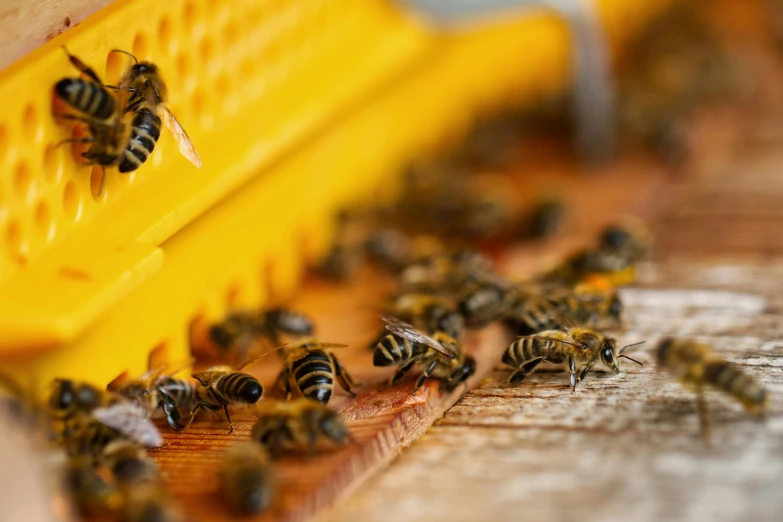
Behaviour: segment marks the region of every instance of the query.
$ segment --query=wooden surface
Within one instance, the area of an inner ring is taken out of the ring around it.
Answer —
[[[783,131],[780,106],[770,102],[769,89],[781,86],[775,78],[760,87],[753,103],[740,109],[712,111],[694,123],[695,159],[661,198],[656,198],[653,211],[657,245],[653,260],[642,267],[638,284],[621,292],[627,308],[624,330],[617,333],[621,344],[646,339],[647,343],[633,354],[645,363],[643,369],[626,363],[620,376],[596,372],[572,394],[562,371],[539,371],[514,388],[505,383],[509,370],[498,367],[476,390],[471,391],[390,467],[332,514],[331,520],[352,521],[512,520],[537,521],[778,521],[783,514],[783,259]],[[651,349],[663,335],[692,336],[712,344],[716,350],[764,384],[770,392],[770,409],[765,423],[750,418],[738,404],[713,391],[708,396],[713,433],[709,446],[700,439],[694,394],[655,370]]]
[[[301,294],[289,304],[313,316],[318,327],[317,336],[324,341],[344,343],[351,347],[336,352],[357,382],[365,383],[355,401],[337,391],[330,406],[341,411],[358,444],[335,452],[318,455],[309,461],[293,457],[279,461],[282,497],[275,509],[258,520],[302,520],[317,514],[325,514],[334,503],[350,494],[420,436],[456,402],[465,389],[460,387],[450,395],[441,394],[436,383],[426,385],[414,398],[410,394],[416,377],[412,375],[390,390],[378,392],[376,388],[390,377],[391,370],[372,367],[371,353],[366,347],[379,331],[378,302],[392,286],[390,280],[368,271],[345,286],[317,280],[310,280]],[[555,240],[531,246],[527,253],[513,253],[513,260],[524,270],[539,270],[556,261],[573,246],[593,236],[600,226],[624,213],[642,208],[666,181],[660,170],[630,158],[619,168],[594,181],[575,174],[573,167],[559,160],[539,164],[535,175],[522,168],[513,176],[497,180],[512,187],[519,183],[527,187],[526,197],[533,197],[537,191],[551,189],[559,191],[574,206],[569,218],[574,230]],[[254,417],[237,412],[233,415],[236,431],[229,437],[221,419],[197,421],[189,431],[179,434],[163,430],[167,447],[149,452],[160,465],[173,492],[185,509],[188,521],[218,521],[231,519],[217,494],[216,471],[225,448],[231,443],[248,437]],[[468,384],[473,388],[494,367],[509,339],[500,327],[492,327],[470,337],[467,342],[468,351],[477,357],[478,373]],[[272,384],[280,362],[273,355],[251,369],[266,384]],[[631,167],[640,174],[633,178],[623,174]],[[510,251],[499,253],[501,260],[511,255]]]

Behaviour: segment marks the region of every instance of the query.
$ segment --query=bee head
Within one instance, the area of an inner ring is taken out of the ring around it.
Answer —
[[[616,374],[620,373],[618,362],[617,344],[615,339],[607,337],[604,344],[601,349],[600,356],[602,363]]]
[[[131,67],[130,76],[131,80],[135,80],[144,75],[157,75],[157,66],[150,62],[138,62]]]
[[[224,324],[216,324],[209,328],[209,337],[219,348],[228,349],[235,340],[235,333]]]
[[[72,380],[55,380],[55,388],[50,397],[50,407],[54,410],[65,410],[73,404],[75,399],[75,386]]]
[[[476,362],[475,358],[466,354],[463,364],[452,373],[450,380],[452,384],[456,384],[464,382],[470,377],[475,374],[476,368]]]

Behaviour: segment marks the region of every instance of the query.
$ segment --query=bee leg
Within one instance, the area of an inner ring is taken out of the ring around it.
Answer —
[[[93,69],[85,64],[79,59],[75,56],[71,55],[63,45],[63,49],[67,56],[71,64],[76,68],[83,74],[87,76],[92,80],[99,84],[103,84],[99,78]]]
[[[232,434],[234,430],[233,423],[231,420],[228,409],[226,404],[224,404],[223,407],[224,412],[227,420],[229,424],[229,430],[227,434],[230,435]]]
[[[516,384],[521,381],[529,375],[544,359],[542,358],[538,358],[527,362],[521,366],[518,370],[514,371],[509,377],[508,383],[512,384]]]
[[[351,396],[354,398],[358,395],[351,388],[357,386],[344,366],[337,358],[334,354],[330,353],[329,356],[335,368],[335,375],[342,388]]]
[[[589,371],[591,367],[588,365],[583,369],[578,378],[578,381],[580,381],[584,380]]]
[[[700,432],[701,436],[705,443],[709,443],[711,435],[708,414],[708,409],[702,387],[697,387],[697,409],[699,417]]]
[[[575,392],[575,388],[577,380],[576,375],[576,367],[574,359],[569,357],[568,361],[570,377],[570,384],[572,388],[572,393]]]
[[[394,386],[398,382],[402,379],[407,372],[413,367],[416,361],[414,360],[401,367],[398,368],[395,373],[390,380],[388,384],[381,387],[378,391],[383,391]]]
[[[212,406],[207,403],[196,403],[190,413],[190,418],[184,429],[185,430],[189,429],[196,415],[201,408],[209,408]]]
[[[438,360],[431,363],[424,371],[417,381],[413,391],[410,395],[415,396],[417,392],[434,370],[436,368]]]
[[[179,432],[183,429],[180,423],[181,418],[180,413],[173,398],[168,393],[162,392],[162,398],[160,402],[160,405],[164,413],[167,423],[172,430]]]

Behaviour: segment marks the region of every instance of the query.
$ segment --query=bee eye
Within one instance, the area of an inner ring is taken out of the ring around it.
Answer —
[[[603,352],[604,358],[608,360],[611,360],[613,357],[613,353],[611,349],[609,348],[605,348]]]

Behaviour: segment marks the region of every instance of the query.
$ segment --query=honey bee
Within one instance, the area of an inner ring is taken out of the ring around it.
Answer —
[[[251,439],[266,447],[275,459],[287,450],[305,450],[310,456],[322,440],[321,446],[342,446],[353,440],[343,420],[338,414],[320,403],[302,398],[291,402],[266,401],[256,406],[256,413],[259,418],[251,431]]]
[[[442,332],[437,332],[431,336],[424,334],[411,325],[394,318],[385,316],[383,319],[389,334],[377,343],[373,355],[373,365],[378,366],[397,366],[397,370],[391,379],[388,386],[393,386],[409,371],[415,366],[424,369],[419,377],[412,393],[413,396],[429,377],[439,380],[450,390],[466,380],[475,373],[476,362],[473,357],[464,353],[455,339]]]
[[[482,328],[497,320],[502,318],[512,303],[506,283],[499,278],[488,279],[484,277],[484,280],[468,285],[459,299],[457,306],[465,321],[466,326],[470,328]]]
[[[89,513],[116,512],[122,507],[123,501],[122,497],[118,490],[101,475],[93,460],[83,455],[79,455],[69,458],[65,471],[66,487],[70,492],[79,510],[83,513]]]
[[[403,321],[409,322],[431,334],[437,331],[442,331],[454,338],[460,338],[465,328],[465,320],[457,310],[452,300],[440,295],[418,294],[404,294],[393,297],[391,304],[385,308],[386,314],[397,318]]]
[[[570,375],[570,384],[573,392],[577,383],[584,380],[592,366],[598,361],[615,373],[619,374],[618,358],[626,358],[640,365],[642,363],[624,354],[627,349],[642,343],[627,345],[618,351],[617,344],[615,339],[586,328],[572,327],[565,331],[557,330],[544,331],[537,334],[520,338],[513,342],[503,354],[502,362],[515,369],[509,377],[509,383],[516,384],[532,372],[540,363],[545,361],[556,364],[565,364]]]
[[[463,290],[468,285],[473,284],[491,279],[491,261],[481,254],[472,250],[466,249],[449,251],[427,256],[406,267],[399,276],[400,293],[452,294]]]
[[[226,352],[235,351],[239,360],[243,360],[248,350],[256,340],[266,339],[274,346],[279,346],[281,342],[280,335],[285,334],[300,336],[313,334],[314,328],[314,323],[312,319],[304,314],[288,308],[279,307],[257,312],[243,311],[232,313],[221,322],[211,326],[209,330],[209,336],[212,342],[221,350]]]
[[[273,502],[277,495],[277,476],[267,451],[263,446],[254,442],[239,442],[228,449],[221,466],[219,476],[220,490],[225,501],[234,513],[240,515],[251,515],[259,513],[267,509]]]
[[[265,354],[248,361],[235,369],[228,366],[218,366],[212,367],[203,372],[193,374],[192,377],[198,381],[195,392],[195,404],[190,413],[190,418],[185,428],[189,428],[199,410],[204,409],[211,411],[216,411],[222,409],[229,424],[229,434],[233,432],[233,424],[229,415],[228,406],[234,404],[254,405],[263,395],[263,388],[260,382],[254,377],[240,371],[258,362]]]
[[[87,151],[80,154],[88,164],[97,164],[104,168],[118,166],[121,172],[127,172],[134,169],[125,169],[128,158],[133,153],[129,148],[131,142],[132,126],[123,109],[126,96],[115,96],[107,90],[94,70],[63,48],[71,64],[88,78],[65,78],[55,85],[55,95],[77,114],[56,114],[59,119],[76,121],[86,125],[88,131],[87,136],[62,140],[60,144],[77,142],[90,145]],[[98,193],[102,192],[104,178]]]
[[[635,279],[635,266],[646,254],[651,244],[651,239],[648,231],[637,225],[611,225],[602,232],[599,244],[591,249],[585,249],[574,254],[562,265],[545,276],[549,280],[558,280],[573,284],[581,281],[592,274],[603,274],[611,280],[616,285],[625,284]]]
[[[664,369],[685,384],[695,387],[697,394],[697,405],[702,435],[708,438],[709,431],[706,400],[704,398],[704,388],[710,386],[730,395],[738,401],[752,414],[761,417],[765,412],[768,395],[764,387],[759,384],[733,364],[713,353],[710,346],[692,341],[667,337],[661,340],[656,348],[656,361],[659,369]]]
[[[290,399],[294,389],[298,390],[305,398],[317,401],[323,404],[327,404],[331,397],[335,378],[343,389],[352,397],[357,397],[352,388],[356,385],[343,365],[336,356],[326,349],[347,347],[346,345],[322,342],[311,338],[306,338],[297,341],[286,348],[284,367],[276,379],[275,387],[283,390],[286,395],[286,400]]]
[[[156,65],[150,62],[140,61],[133,55],[125,51],[114,49],[111,53],[122,53],[133,59],[134,63],[123,75],[118,86],[106,86],[109,88],[129,95],[124,109],[126,113],[132,113],[133,117],[131,125],[132,131],[129,139],[125,156],[119,167],[121,173],[128,172],[138,169],[152,153],[160,135],[161,121],[171,132],[178,144],[180,153],[198,168],[202,168],[202,161],[186,132],[167,106],[168,90]]]
[[[161,375],[163,368],[157,368],[149,371],[134,379],[125,380],[125,373],[110,383],[107,388],[120,396],[135,402],[140,407],[145,408],[148,413],[153,415],[159,411],[163,413],[167,423],[172,430],[182,431],[180,409],[189,411],[195,399],[195,388],[189,381],[174,378],[170,375]]]
[[[410,263],[413,256],[414,246],[410,237],[397,229],[379,227],[372,230],[364,242],[364,248],[370,261],[390,272],[397,273]]]
[[[548,330],[556,329],[565,321],[581,326],[594,325],[601,323],[610,323],[615,326],[619,326],[621,322],[622,303],[616,291],[608,291],[598,290],[584,284],[573,288],[557,286],[553,287],[541,287],[537,285],[519,285],[513,289],[512,304],[504,316],[507,323],[517,335],[529,335]]]
[[[106,447],[103,453],[103,461],[111,471],[113,475],[118,488],[124,498],[123,507],[120,512],[120,521],[125,522],[181,522],[183,518],[172,497],[164,486],[159,470],[143,449],[129,441],[118,441]]]
[[[146,447],[159,447],[163,444],[163,440],[155,424],[150,421],[145,410],[132,402],[120,401],[107,407],[95,408],[88,417],[80,418],[64,443],[72,455],[89,455],[98,456],[106,446],[117,440],[125,439]]]
[[[529,236],[537,239],[549,237],[555,234],[562,227],[565,211],[564,205],[558,199],[544,199],[535,204],[529,217],[528,232]]]

